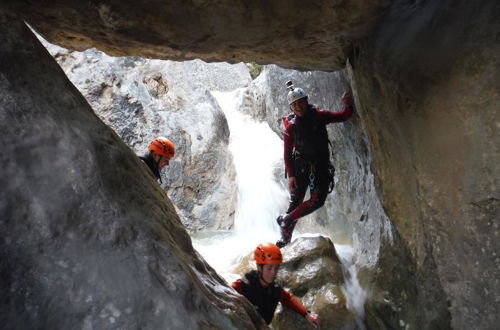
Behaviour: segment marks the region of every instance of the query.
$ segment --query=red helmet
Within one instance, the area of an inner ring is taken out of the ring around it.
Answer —
[[[158,137],[153,140],[149,146],[149,150],[154,152],[159,155],[168,157],[169,158],[173,158],[175,154],[175,147],[173,143],[169,140],[163,137]]]
[[[282,255],[279,247],[272,243],[267,243],[263,244],[259,244],[254,251],[253,259],[255,260],[257,264],[276,264],[278,265],[282,263]]]

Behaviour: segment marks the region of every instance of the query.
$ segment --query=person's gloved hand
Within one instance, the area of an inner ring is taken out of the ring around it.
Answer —
[[[353,101],[351,93],[349,91],[345,91],[342,96],[342,101],[345,107],[351,107],[353,105]]]
[[[311,312],[308,312],[306,316],[307,321],[316,329],[320,329],[320,319],[319,315]]]

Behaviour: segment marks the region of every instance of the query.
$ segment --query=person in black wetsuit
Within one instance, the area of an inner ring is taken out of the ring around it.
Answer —
[[[279,302],[284,306],[293,310],[306,318],[309,323],[318,330],[320,323],[320,317],[316,314],[311,312],[293,295],[275,283],[276,276],[282,261],[282,255],[279,247],[272,243],[267,243],[258,245],[254,252],[253,258],[257,264],[257,269],[246,273],[243,278],[232,283],[231,286],[238,292],[246,297],[255,307],[267,324],[270,324],[273,318],[275,310]]]
[[[161,184],[162,183],[160,175],[160,171],[165,167],[169,165],[170,160],[174,157],[175,153],[175,147],[173,143],[168,139],[163,137],[158,137],[153,140],[150,144],[148,148],[148,152],[143,156],[138,156],[148,167],[151,171],[151,173],[155,179],[159,180]]]
[[[287,84],[288,92],[287,99],[293,113],[282,119],[285,125],[284,140],[284,159],[286,173],[288,177],[288,186],[290,193],[290,202],[286,214],[280,215],[276,220],[281,230],[281,239],[276,243],[279,247],[283,247],[290,242],[294,228],[298,219],[311,213],[324,205],[327,195],[333,188],[334,167],[330,163],[329,141],[326,126],[331,123],[347,121],[353,114],[353,102],[350,92],[346,92],[342,95],[343,109],[338,112],[332,112],[321,109],[309,103],[307,94],[300,88],[295,88],[290,80]],[[303,202],[308,186],[310,190],[310,199]]]

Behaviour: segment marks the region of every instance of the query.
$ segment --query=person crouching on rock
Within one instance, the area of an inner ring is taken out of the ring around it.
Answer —
[[[319,329],[320,325],[320,316],[311,312],[294,296],[275,283],[278,271],[282,261],[282,255],[279,247],[272,243],[265,244],[259,244],[254,251],[253,258],[257,265],[257,270],[252,270],[245,274],[243,278],[232,283],[231,286],[238,292],[247,298],[255,307],[267,324],[271,324],[278,302],[304,316],[307,320],[314,328]]]
[[[168,139],[163,137],[158,137],[153,140],[150,144],[148,148],[149,151],[143,156],[138,156],[148,167],[151,171],[153,177],[158,180],[162,183],[160,173],[163,168],[169,165],[170,160],[174,157],[175,153],[175,147],[173,143]]]

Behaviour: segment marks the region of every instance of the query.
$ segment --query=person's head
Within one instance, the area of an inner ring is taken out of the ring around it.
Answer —
[[[273,283],[277,277],[277,273],[282,262],[282,255],[279,247],[272,243],[265,243],[263,244],[259,244],[254,251],[253,259],[255,260],[260,277],[261,281],[268,285]]]
[[[153,140],[150,144],[148,148],[153,158],[157,164],[159,170],[160,170],[169,164],[170,159],[174,157],[175,153],[175,147],[173,143],[169,140],[163,137],[158,137]]]
[[[287,88],[289,91],[287,95],[287,99],[289,103],[291,109],[293,113],[299,117],[304,116],[308,109],[308,97],[302,88],[294,88],[292,81],[288,81],[286,84]]]

